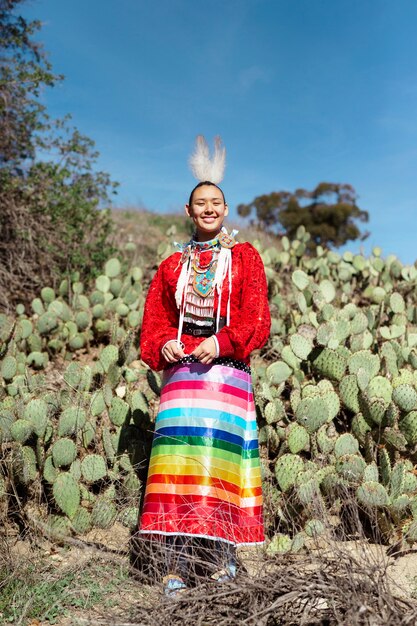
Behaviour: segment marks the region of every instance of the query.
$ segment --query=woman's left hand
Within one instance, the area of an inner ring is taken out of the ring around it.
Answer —
[[[213,337],[209,337],[204,340],[193,350],[192,355],[198,359],[201,363],[206,364],[210,364],[216,356],[217,350],[216,342]]]

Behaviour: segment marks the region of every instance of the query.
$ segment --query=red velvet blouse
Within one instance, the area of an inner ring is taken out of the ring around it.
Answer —
[[[230,324],[222,328],[216,335],[219,345],[220,357],[229,357],[249,363],[250,352],[265,345],[270,332],[270,315],[267,290],[267,283],[263,263],[257,250],[249,243],[237,243],[232,249],[232,285],[230,309]],[[177,338],[179,313],[175,300],[175,291],[181,267],[180,263],[181,253],[176,252],[162,262],[151,283],[145,305],[141,334],[141,359],[155,370],[163,370],[168,364],[160,352],[166,341]],[[184,344],[184,353],[189,354],[206,338],[182,334],[181,339]],[[220,315],[225,318],[229,291],[229,283],[227,276],[223,284]],[[214,302],[214,311],[217,311],[217,293]]]

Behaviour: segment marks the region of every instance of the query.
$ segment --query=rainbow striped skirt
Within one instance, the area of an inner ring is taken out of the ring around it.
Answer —
[[[220,540],[236,545],[262,543],[264,539],[261,478],[258,445],[256,418],[250,371],[242,362],[218,360],[208,366],[197,362],[181,362],[165,371],[159,411],[156,422],[143,509],[140,521],[139,533],[162,535],[179,535]]]

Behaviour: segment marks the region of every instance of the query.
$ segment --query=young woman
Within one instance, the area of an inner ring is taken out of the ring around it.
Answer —
[[[220,143],[216,143],[215,158],[210,161],[205,140],[200,139],[192,163],[193,171],[203,180],[193,190],[184,211],[194,224],[195,233],[191,241],[162,262],[151,284],[146,302],[141,333],[141,357],[153,370],[164,370],[160,407],[156,423],[145,496],[139,532],[147,535],[166,536],[168,543],[184,556],[189,539],[204,539],[212,549],[217,570],[211,577],[220,581],[233,579],[235,572],[235,547],[242,544],[260,544],[264,541],[261,481],[255,411],[249,365],[250,353],[265,344],[271,330],[265,273],[262,261],[256,249],[249,243],[239,243],[222,226],[229,211],[222,191],[217,185],[225,159]],[[180,557],[176,563],[171,561],[169,574],[165,579],[166,594],[187,587],[186,561]]]

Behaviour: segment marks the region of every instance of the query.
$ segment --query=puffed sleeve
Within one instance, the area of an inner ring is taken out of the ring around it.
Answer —
[[[177,338],[178,322],[178,313],[175,301],[173,286],[176,280],[170,267],[173,263],[169,258],[161,264],[152,281],[146,299],[140,337],[141,357],[152,369],[158,371],[166,367],[167,363],[161,353],[162,348],[166,342]]]
[[[236,293],[234,283],[232,287],[232,306],[230,324],[222,328],[216,335],[219,345],[219,356],[230,357],[246,361],[252,351],[262,347],[269,337],[271,322],[268,298],[268,287],[262,260],[256,249],[251,244],[241,244],[239,263],[239,270],[241,274],[239,282],[240,296]]]

